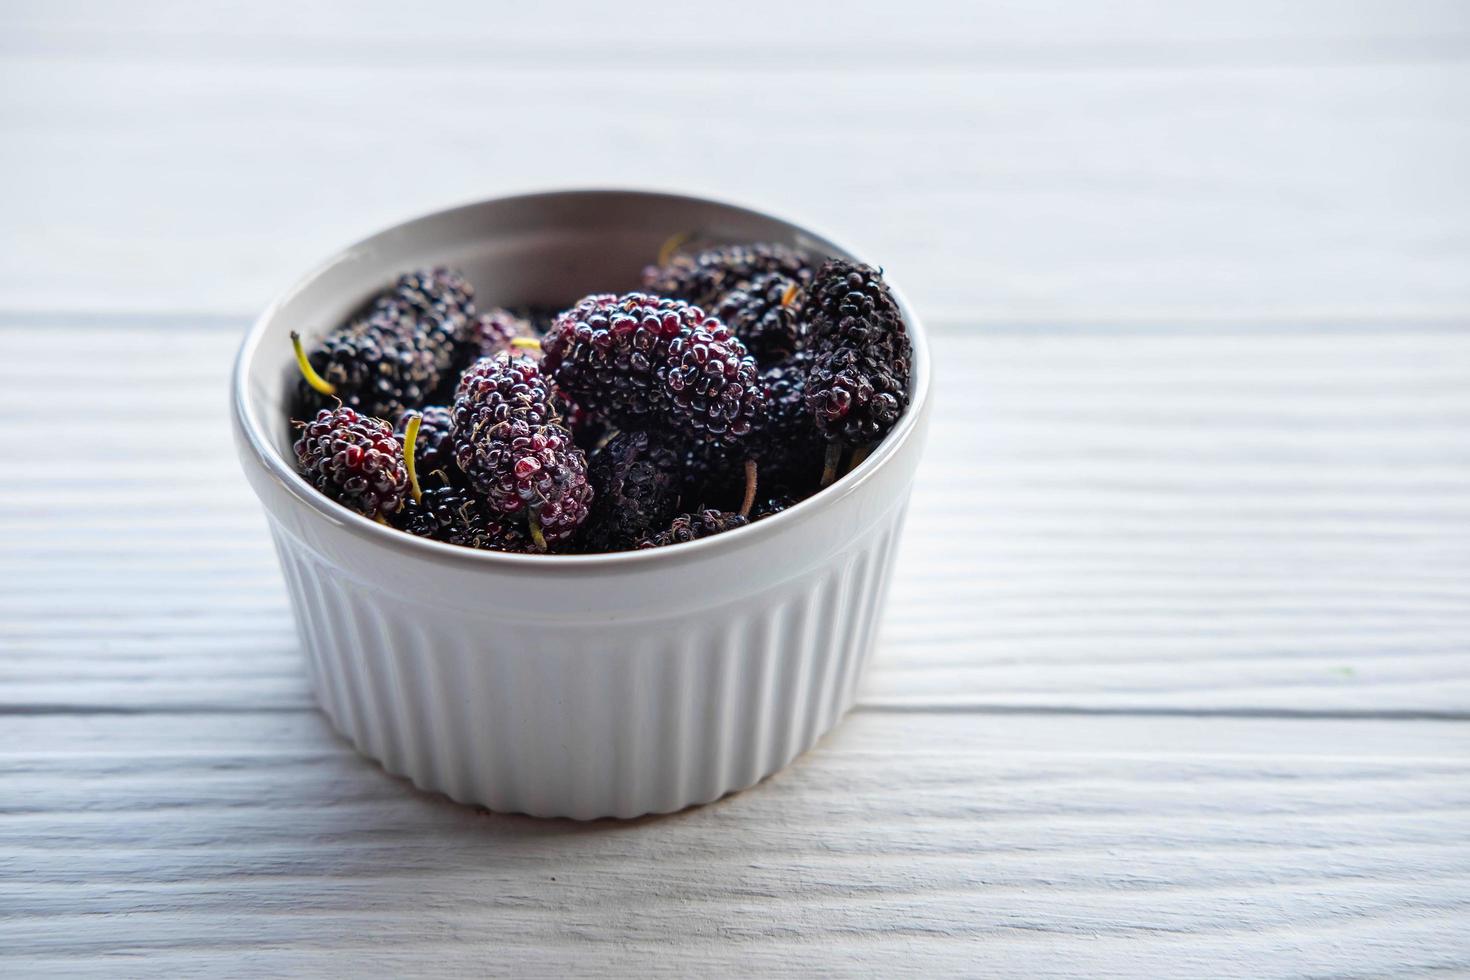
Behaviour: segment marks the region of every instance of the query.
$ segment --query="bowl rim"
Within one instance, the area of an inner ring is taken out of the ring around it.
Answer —
[[[231,415],[236,429],[253,460],[291,497],[322,519],[372,544],[423,558],[487,570],[497,568],[522,574],[534,572],[602,572],[615,568],[666,565],[773,536],[857,491],[894,458],[913,437],[927,409],[931,385],[930,351],[924,327],[900,288],[885,274],[885,279],[905,319],[913,350],[910,403],[891,431],[860,464],[834,482],[779,513],[714,536],[658,548],[587,554],[520,554],[467,548],[416,536],[369,519],[318,492],[277,450],[250,403],[248,377],[261,349],[266,330],[288,301],[347,255],[405,227],[504,202],[554,198],[611,196],[656,198],[726,208],[757,218],[777,221],[826,242],[859,261],[866,261],[858,252],[809,223],[722,198],[637,187],[611,187],[598,185],[518,192],[474,200],[418,214],[393,223],[335,251],[277,294],[247,329],[236,354],[231,373]]]

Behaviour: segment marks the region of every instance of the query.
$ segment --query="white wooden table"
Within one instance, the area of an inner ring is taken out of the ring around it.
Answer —
[[[1371,975],[1470,970],[1470,13],[1461,2],[1353,3],[898,4],[869,11],[768,2],[657,13],[578,2],[493,20],[476,5],[155,5],[7,4],[0,46],[0,394],[7,474],[0,501],[0,974],[722,974]],[[939,410],[876,663],[857,711],[811,753],[752,791],[674,817],[583,825],[486,814],[419,793],[356,756],[315,710],[263,522],[236,469],[225,421],[225,373],[242,329],[274,291],[339,244],[414,212],[509,190],[565,184],[633,184],[712,192],[804,216],[884,258],[934,326]]]

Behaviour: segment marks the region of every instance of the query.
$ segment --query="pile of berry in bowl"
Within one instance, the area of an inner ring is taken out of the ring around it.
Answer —
[[[235,372],[234,423],[243,467],[265,508],[318,699],[337,728],[390,771],[461,801],[544,816],[635,816],[707,801],[761,779],[810,746],[850,705],[874,638],[927,420],[928,359],[919,322],[879,269],[809,230],[754,211],[674,194],[562,192],[500,199],[419,218],[350,247],[306,278],[265,313],[244,341]]]
[[[461,272],[437,267],[406,273],[307,349],[293,332],[303,420],[294,447],[299,470],[318,490],[347,507],[406,532],[458,545],[504,552],[609,552],[681,543],[727,531],[786,509],[834,481],[840,467],[861,459],[892,429],[908,401],[912,351],[902,314],[877,269],[838,258],[818,259],[779,243],[722,245],[679,254],[680,235],[665,247],[670,256],[645,271],[640,291],[593,293],[548,318],[501,308],[478,311],[473,287]]]

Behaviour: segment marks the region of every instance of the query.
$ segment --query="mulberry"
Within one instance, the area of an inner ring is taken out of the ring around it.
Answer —
[[[688,303],[637,293],[621,295],[601,294],[589,296],[559,316],[543,343],[543,368],[576,404],[617,426],[640,430],[662,423],[686,437],[702,442],[731,443],[749,433],[759,413],[762,391],[755,363],[740,342],[716,319]]]
[[[667,526],[678,511],[680,454],[644,432],[630,431],[618,434],[592,456],[589,465],[589,477],[595,492],[595,501],[583,532],[582,543],[585,551],[604,552],[632,549]]]
[[[505,520],[463,489],[450,486],[439,486],[424,491],[418,501],[407,501],[395,525],[411,534],[465,547],[511,553],[531,551],[530,540],[518,524]]]
[[[809,360],[805,354],[800,354],[768,370],[761,376],[767,394],[757,426],[748,438],[734,448],[695,445],[685,456],[686,499],[707,507],[743,508],[743,497],[751,492],[747,463],[753,460],[757,464],[759,490],[763,497],[786,496],[802,498],[818,490],[822,476],[825,444],[805,403],[805,376]]]
[[[496,511],[508,515],[527,514],[538,545],[557,544],[569,538],[586,518],[593,494],[587,479],[585,453],[575,445],[555,408],[552,394],[535,362],[524,356],[504,353],[478,361],[461,378],[454,405],[454,453],[460,470]]]
[[[908,401],[912,348],[900,311],[876,269],[839,260],[830,260],[819,270],[808,291],[807,310],[813,336],[812,355],[806,382],[805,401],[827,441],[866,446],[876,443],[893,427]]]
[[[761,365],[766,366],[777,363],[797,352],[804,345],[805,321],[802,315],[801,282],[782,273],[766,273],[727,292],[712,309],[718,319],[737,336]]]
[[[812,270],[808,257],[803,253],[780,244],[759,243],[747,245],[727,245],[688,255],[677,255],[664,264],[647,268],[644,273],[644,285],[650,292],[711,308],[730,290],[744,286],[763,274],[775,273],[802,282],[810,278]]]
[[[465,347],[468,355],[466,359],[471,363],[481,357],[492,357],[499,353],[512,350],[512,341],[534,339],[538,336],[530,321],[506,309],[496,308],[475,318],[467,325]]]
[[[414,451],[416,475],[420,481],[429,485],[449,485],[456,482],[459,472],[453,456],[453,435],[454,423],[451,409],[441,406],[426,407],[420,412],[409,411],[400,416],[394,431],[407,452],[406,430],[409,419],[418,414],[422,420],[415,440]]]
[[[351,408],[343,406],[333,409],[324,409],[310,422],[300,423],[301,433],[294,446],[299,471],[318,491],[368,517],[376,519],[400,511],[409,492],[409,481],[401,444],[386,421],[363,416]]]
[[[298,403],[309,412],[340,403],[371,416],[394,419],[407,409],[420,406],[451,381],[464,331],[473,312],[470,288],[458,274],[443,268],[405,274],[394,286],[375,297],[363,314],[327,334],[309,353],[303,350],[299,336],[291,334],[303,378],[298,387]]]
[[[749,519],[739,514],[707,509],[697,513],[685,514],[675,517],[668,528],[640,542],[637,547],[644,549],[683,543],[707,537],[747,525]]]

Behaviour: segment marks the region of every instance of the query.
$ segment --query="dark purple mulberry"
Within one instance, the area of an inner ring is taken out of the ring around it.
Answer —
[[[737,336],[761,365],[771,365],[791,356],[804,346],[805,321],[802,315],[802,294],[800,281],[781,273],[767,273],[726,292],[713,308],[713,312],[721,322]]]
[[[543,343],[545,371],[553,377],[561,391],[579,406],[622,428],[644,429],[662,424],[698,442],[734,443],[750,431],[759,413],[762,393],[755,363],[743,346],[720,322],[689,303],[637,293],[621,295],[601,294],[590,296],[559,316]]]
[[[643,549],[683,543],[707,537],[747,525],[748,519],[738,514],[708,509],[696,513],[684,514],[676,517],[667,529],[640,542],[638,548]]]
[[[464,331],[473,312],[471,289],[458,274],[441,268],[406,274],[392,287],[374,297],[362,314],[324,336],[308,354],[301,355],[304,379],[298,386],[298,403],[307,411],[316,411],[340,403],[374,417],[395,419],[406,409],[418,407],[452,382]]]
[[[453,438],[454,423],[452,409],[441,406],[430,406],[420,411],[421,421],[414,449],[416,475],[422,486],[448,485],[457,482],[459,471],[454,457]],[[400,416],[394,428],[395,434],[403,443],[407,421],[415,413],[411,410]]]
[[[452,369],[466,360],[461,352],[468,339],[475,316],[474,290],[461,273],[444,267],[417,270],[400,276],[393,286],[375,300],[374,309],[395,312],[404,322],[405,327],[421,336],[421,342],[432,353],[437,371],[443,376],[442,380],[452,383]]]
[[[593,492],[587,480],[585,454],[576,446],[555,409],[552,394],[536,363],[527,357],[505,353],[478,361],[461,378],[454,405],[454,452],[459,468],[496,511],[508,515],[527,514],[535,534],[539,532],[547,543],[558,543],[570,537],[586,518]]]
[[[764,372],[762,378],[767,395],[757,426],[748,438],[734,447],[696,445],[687,452],[685,462],[686,500],[701,506],[739,509],[746,489],[745,460],[756,460],[758,495],[766,498],[780,496],[803,498],[819,489],[826,445],[805,402],[805,376],[808,365],[807,354],[801,354]]]
[[[386,421],[363,416],[351,408],[323,409],[311,422],[299,423],[301,432],[293,447],[298,460],[298,471],[323,494],[370,518],[396,513],[401,509],[408,494],[409,482],[401,444]]]
[[[780,244],[759,243],[747,245],[727,245],[692,254],[678,255],[662,266],[651,266],[644,271],[644,286],[651,292],[711,308],[730,290],[744,286],[763,274],[775,273],[802,282],[810,278],[812,269],[808,257],[800,252]]]
[[[529,321],[506,309],[496,308],[478,316],[467,325],[465,347],[470,355],[467,359],[471,362],[482,357],[490,357],[496,354],[512,350],[512,341],[519,339],[535,339],[538,335]]]
[[[807,310],[813,336],[811,365],[807,375],[805,399],[818,427],[829,441],[868,446],[880,440],[896,423],[908,401],[912,348],[900,311],[876,269],[839,260],[829,260],[817,274],[808,290]]]
[[[627,431],[615,436],[590,458],[589,477],[595,492],[595,501],[582,535],[583,551],[606,552],[630,549],[667,527],[678,511],[681,455],[645,432]]]
[[[465,490],[447,485],[424,490],[419,501],[408,500],[399,515],[395,525],[411,534],[465,547],[511,553],[532,551],[531,542],[525,531],[515,522],[507,521]]]

